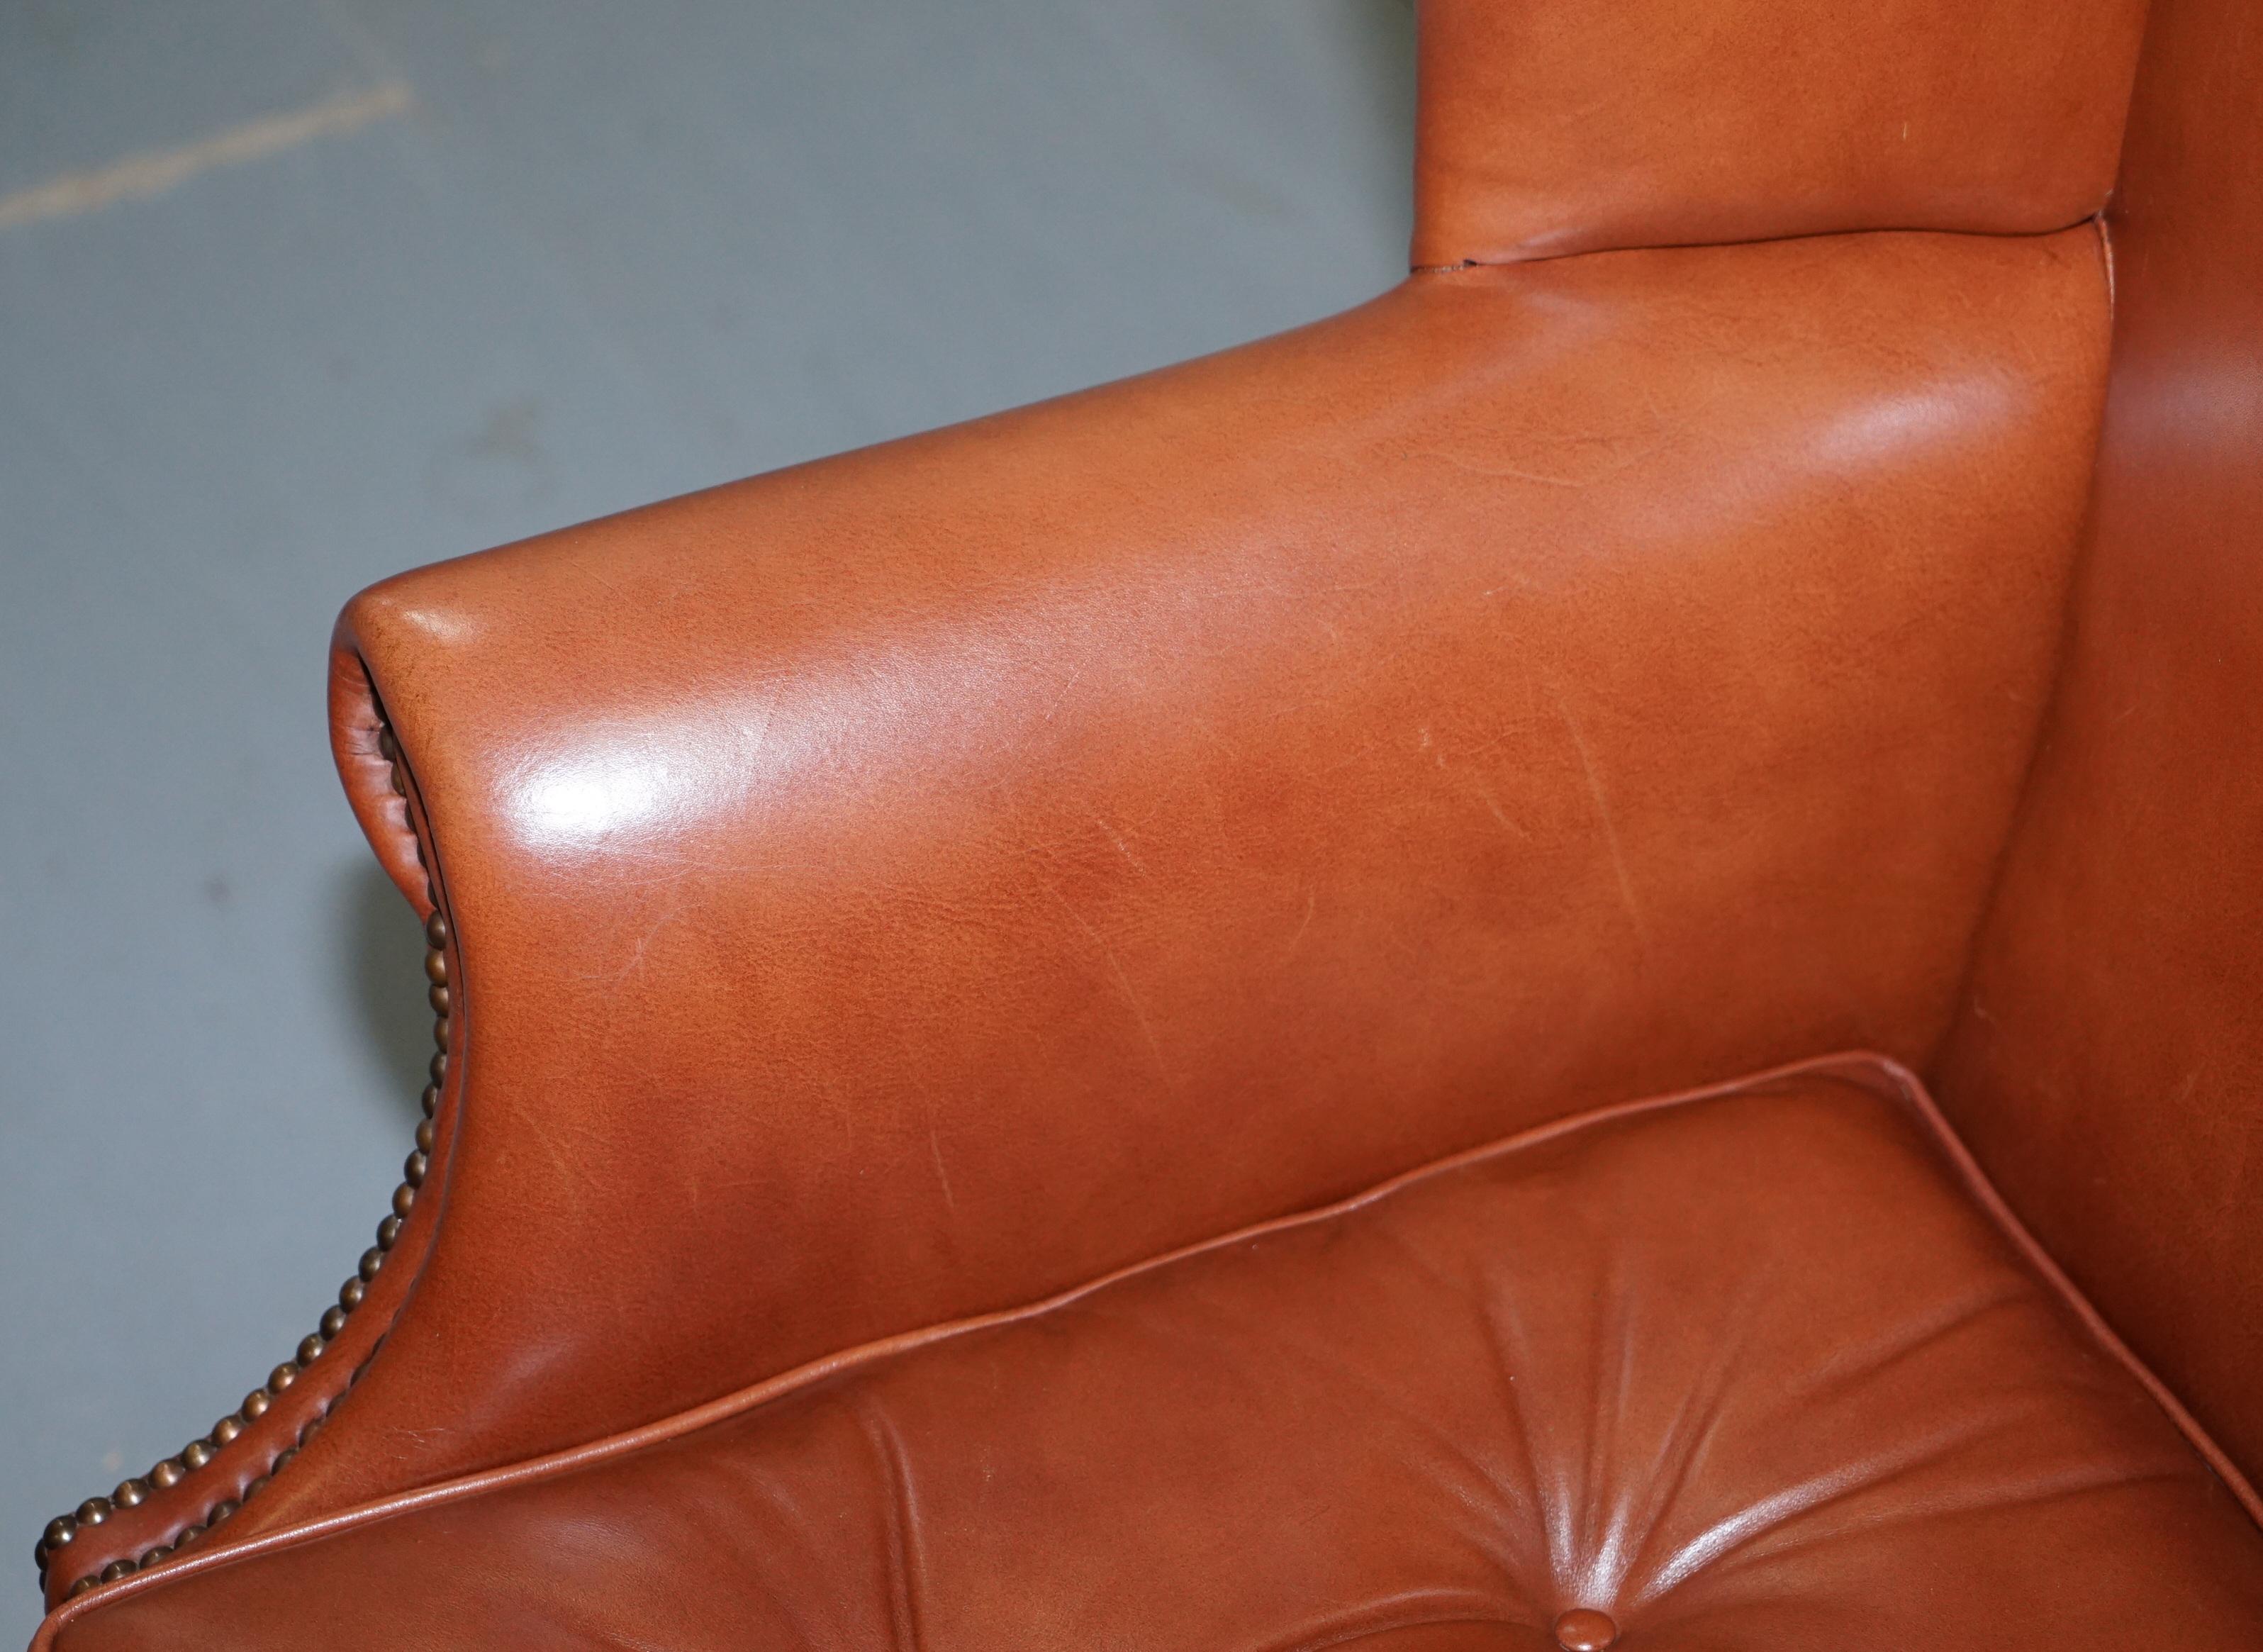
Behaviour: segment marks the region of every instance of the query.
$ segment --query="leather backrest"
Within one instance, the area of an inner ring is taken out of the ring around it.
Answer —
[[[1837,231],[1895,228],[2022,234],[2063,228],[2099,210],[2111,185],[2144,0],[1423,0],[1414,265],[1505,262],[1596,249],[1743,241]]]
[[[1943,1102],[2013,1202],[2082,1286],[2252,1476],[2263,1471],[2263,18],[2251,0],[2157,0],[2132,110],[2112,228],[2117,292],[2115,353],[2089,538],[2057,699],[1957,1027],[1938,1074]]]

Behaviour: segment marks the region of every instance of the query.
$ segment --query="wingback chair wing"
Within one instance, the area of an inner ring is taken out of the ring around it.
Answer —
[[[1414,272],[1398,289],[1319,325],[1109,388],[698,495],[388,580],[352,601],[336,630],[330,711],[351,806],[426,927],[437,1051],[414,1153],[372,1248],[300,1350],[207,1437],[40,1534],[49,1652],[491,1647],[1629,1650],[2263,1647],[2263,22],[2246,0],[1434,0],[1423,8]]]

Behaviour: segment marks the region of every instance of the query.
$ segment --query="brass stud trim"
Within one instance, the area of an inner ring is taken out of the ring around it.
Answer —
[[[362,1254],[355,1275],[343,1283],[336,1304],[322,1312],[317,1330],[300,1342],[294,1358],[274,1367],[264,1387],[248,1394],[238,1411],[219,1420],[207,1438],[192,1442],[140,1477],[128,1477],[108,1497],[94,1496],[47,1524],[33,1551],[43,1586],[53,1556],[76,1543],[81,1528],[102,1525],[116,1510],[138,1507],[156,1491],[170,1491],[205,1466],[256,1422],[344,1330],[348,1317],[360,1306],[399,1235],[430,1170],[436,1139],[435,1119],[447,1076],[453,1032],[448,920],[436,909],[425,921],[427,996],[436,1018],[430,1084],[423,1090],[415,1148],[403,1163],[403,1181],[393,1192],[389,1214],[378,1228],[375,1245]],[[172,1537],[134,1557],[120,1557],[73,1583],[66,1597],[74,1599],[101,1583],[113,1582],[177,1553],[226,1519],[294,1458],[324,1424],[327,1410],[317,1412],[236,1497],[221,1497]],[[389,727],[380,722],[377,742],[396,793],[408,795],[406,769],[397,739]],[[358,1380],[369,1363],[367,1356],[347,1377],[347,1387]],[[420,866],[423,859],[421,842],[416,847]]]

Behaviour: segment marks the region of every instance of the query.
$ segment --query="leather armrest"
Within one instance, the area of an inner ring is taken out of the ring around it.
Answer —
[[[1182,1243],[1338,1196],[1429,1158],[1587,1105],[1859,1045],[1917,1063],[1940,1035],[2035,729],[2086,479],[2107,330],[2097,238],[2090,228],[2022,240],[1898,234],[1593,257],[1424,275],[1344,317],[1106,389],[738,484],[398,577],[356,598],[338,627],[340,764],[381,851],[420,903],[426,892],[373,751],[380,703],[397,735],[457,955],[453,1141],[424,1193],[445,1200],[416,1285],[359,1388],[235,1527],[243,1536],[358,1499],[589,1439],[904,1327],[1022,1301]]]

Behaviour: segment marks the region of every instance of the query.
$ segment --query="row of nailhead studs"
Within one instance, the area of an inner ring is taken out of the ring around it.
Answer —
[[[392,1249],[429,1170],[435,1131],[434,1120],[447,1067],[451,1029],[446,919],[436,910],[426,923],[428,997],[437,1017],[430,1081],[423,1093],[421,1119],[388,1214],[377,1228],[375,1245],[363,1253],[356,1274],[342,1286],[336,1304],[323,1313],[317,1331],[300,1341],[294,1358],[276,1366],[264,1388],[249,1394],[238,1411],[221,1419],[209,1434],[152,1467],[146,1477],[128,1478],[107,1497],[95,1496],[47,1524],[34,1550],[42,1587],[53,1555],[73,1544],[81,1528],[102,1525],[117,1508],[138,1506],[155,1489],[169,1489],[205,1464],[262,1415],[340,1333]],[[209,1507],[202,1521],[185,1526],[170,1544],[160,1544],[134,1559],[118,1559],[71,1586],[70,1598],[167,1558],[238,1511],[240,1500],[224,1497]],[[321,1428],[324,1417],[318,1414],[302,1428],[296,1445],[279,1452],[264,1474],[245,1485],[241,1500],[248,1500],[292,1460]],[[406,796],[406,779],[390,728],[380,730],[380,748],[391,764],[393,788]]]

